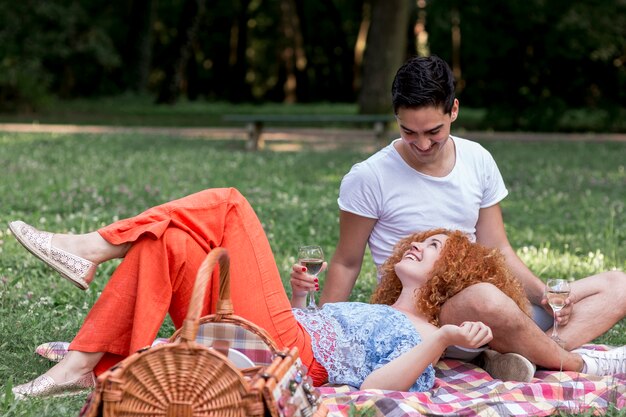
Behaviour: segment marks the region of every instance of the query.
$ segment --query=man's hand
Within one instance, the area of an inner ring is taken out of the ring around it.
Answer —
[[[567,299],[566,297],[565,304],[560,311],[556,312],[556,319],[559,326],[563,326],[567,325],[570,319],[575,301],[570,292],[570,294]],[[547,295],[546,297],[545,293],[541,301],[541,304],[547,312],[554,316],[555,314],[548,302]]]

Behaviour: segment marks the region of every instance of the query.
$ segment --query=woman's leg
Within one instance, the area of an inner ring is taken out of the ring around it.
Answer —
[[[231,295],[236,313],[265,329],[279,346],[297,346],[306,365],[316,367],[310,346],[310,338],[294,318],[268,243],[258,218],[247,202],[235,189],[222,189],[205,191],[149,210],[136,217],[120,221],[100,230],[100,235],[110,244],[115,246],[133,244],[92,310],[70,347],[75,353],[70,357],[88,364],[96,357],[87,353],[105,353],[95,370],[103,371],[123,357],[151,343],[156,335],[168,309],[176,326],[180,326],[187,310],[197,268],[210,249],[219,246],[228,248],[231,259]],[[217,277],[215,273],[207,297],[204,314],[213,310],[218,296]],[[70,380],[85,368],[79,368],[70,373],[70,362],[63,361],[54,368],[55,375],[64,375],[64,380]]]
[[[206,190],[150,209],[135,217],[119,221],[98,231],[103,238],[113,245],[119,245],[134,241],[143,235],[156,240],[169,228],[176,228],[184,231],[201,247],[208,253],[212,248],[223,247],[228,250],[231,261],[231,292],[235,313],[253,322],[268,331],[278,345],[291,346],[298,346],[304,361],[306,356],[301,334],[305,333],[295,321],[270,247],[261,224],[249,203],[237,190],[231,188]],[[217,281],[213,279],[208,311],[213,311],[218,295]]]
[[[154,240],[144,236],[135,242],[111,277],[109,282],[87,316],[84,323],[69,348],[73,350],[85,352],[107,352],[96,368],[97,375],[131,353],[150,345],[156,336],[169,309],[176,327],[181,326],[180,311],[186,307],[191,294],[196,271],[206,254],[184,231],[174,228],[166,230],[158,239]]]
[[[124,257],[132,244],[128,243],[119,245],[113,245],[108,242],[97,232],[91,232],[89,233],[76,235],[72,234],[54,234],[52,238],[52,246],[63,250],[88,260],[96,264],[99,264],[112,259]]]

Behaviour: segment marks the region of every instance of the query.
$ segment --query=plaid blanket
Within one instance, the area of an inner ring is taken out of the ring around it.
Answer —
[[[375,390],[352,391],[347,387],[320,387],[323,403],[328,409],[328,417],[355,415],[372,417],[385,416],[395,417],[428,415],[434,416],[545,416],[560,412],[577,413],[591,412],[595,414],[604,412],[612,407],[619,408],[626,406],[626,374],[616,375],[608,377],[597,377],[573,372],[537,371],[531,383],[505,382],[491,378],[489,374],[475,365],[454,360],[447,359],[439,362],[436,368],[436,382],[434,388],[428,392],[416,393]]]
[[[598,377],[574,372],[538,371],[530,383],[495,380],[482,369],[473,364],[447,359],[439,362],[436,368],[436,383],[432,390],[420,393],[374,390],[359,391],[346,386],[336,387],[320,387],[323,403],[328,411],[327,417],[353,416],[372,417],[387,416],[391,417],[428,415],[434,416],[545,416],[560,412],[601,414],[613,407],[620,409],[626,406],[626,374]],[[38,354],[54,361],[60,360],[67,352],[68,342],[49,342],[36,348]],[[608,347],[600,345],[588,345],[584,348],[604,350]],[[165,342],[165,339],[156,339],[154,345]]]
[[[218,322],[200,323],[197,333],[196,341],[207,346],[212,346],[214,340],[228,341],[230,348],[238,351],[254,362],[258,366],[266,366],[272,363],[274,354],[270,347],[265,343],[261,337],[252,331],[234,323]],[[35,352],[41,356],[55,362],[59,362],[68,352],[69,342],[55,341],[57,342],[47,342],[36,347]],[[153,341],[151,346],[155,346],[167,342],[167,338],[158,338]]]

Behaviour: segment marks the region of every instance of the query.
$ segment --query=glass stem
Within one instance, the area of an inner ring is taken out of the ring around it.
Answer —
[[[557,312],[555,311],[553,312],[554,320],[552,335],[553,340],[554,339],[558,338],[558,329]]]
[[[308,308],[311,309],[315,309],[317,308],[315,298],[315,291],[309,291],[309,299]]]

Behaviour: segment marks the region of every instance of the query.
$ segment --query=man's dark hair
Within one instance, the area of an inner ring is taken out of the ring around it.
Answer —
[[[439,57],[434,55],[427,57],[413,57],[400,67],[395,76],[392,86],[392,101],[394,112],[397,114],[399,108],[416,108],[433,106],[439,108],[443,108],[444,114],[450,114],[454,102],[455,94],[455,80],[449,65]]]

